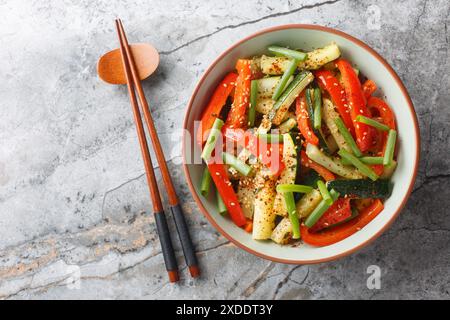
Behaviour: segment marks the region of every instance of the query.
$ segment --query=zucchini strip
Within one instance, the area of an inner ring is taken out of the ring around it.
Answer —
[[[285,167],[281,173],[279,178],[276,185],[294,184],[296,176],[298,163],[297,158],[296,146],[290,134],[286,133],[287,134],[283,134],[283,155],[282,157]],[[274,213],[278,215],[285,216],[289,213],[288,212],[283,199],[283,193],[277,190],[277,192],[274,203],[273,208]]]
[[[339,149],[345,149],[351,153],[351,149],[350,147],[340,132],[334,120],[340,118],[339,114],[335,111],[335,107],[331,100],[324,98],[323,101],[323,118],[326,125],[329,129],[331,134],[335,141]]]
[[[314,50],[307,53],[307,59],[304,61],[300,61],[297,66],[300,69],[312,70],[316,70],[328,63],[339,58],[341,54],[338,46],[334,42],[324,47]],[[260,60],[262,72],[269,75],[280,75],[284,73],[288,66],[290,59],[285,57],[272,57],[263,55]]]
[[[325,167],[325,168],[338,175],[348,179],[360,179],[364,177],[359,171],[353,168],[348,166],[344,166],[340,160],[336,158],[332,158],[326,155],[322,152],[315,146],[309,143],[306,148],[306,153],[309,158],[313,161]]]
[[[308,216],[322,200],[321,194],[317,189],[313,189],[310,193],[306,194],[298,201],[296,205],[297,213],[299,218],[304,218]],[[275,242],[279,244],[287,244],[292,237],[292,225],[289,218],[285,216],[280,222],[272,232],[271,239]]]
[[[374,181],[378,179],[379,178],[378,176],[371,168],[367,166],[356,157],[347,151],[345,150],[341,150],[337,152],[341,157],[352,163],[362,174],[368,177],[372,180]]]
[[[278,130],[279,130],[281,134],[290,132],[291,130],[297,126],[297,120],[294,118],[296,117],[289,117],[288,119],[283,122],[278,126]]]
[[[299,73],[284,91],[269,113],[268,115],[269,119],[273,124],[278,125],[282,122],[291,105],[297,97],[306,87],[309,84],[313,81],[314,77],[312,73],[308,71],[304,71]]]
[[[271,235],[275,225],[275,219],[276,215],[273,211],[273,205],[276,193],[275,190],[275,182],[271,179],[267,179],[264,183],[263,187],[259,190],[255,197],[254,208],[253,223],[252,238],[255,240],[262,240],[269,239]]]
[[[367,198],[387,198],[390,196],[392,189],[392,183],[388,180],[381,180],[373,181],[366,179],[359,179],[357,180],[337,180],[331,181],[327,183],[328,188],[332,188],[338,192],[342,195],[346,195],[353,198],[358,198],[362,199]]]

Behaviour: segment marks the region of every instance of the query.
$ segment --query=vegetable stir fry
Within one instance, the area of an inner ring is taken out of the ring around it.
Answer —
[[[266,49],[270,54],[236,61],[235,71],[227,74],[212,94],[211,99],[203,114],[196,141],[202,148],[202,158],[206,164],[200,188],[201,193],[205,198],[212,194],[216,199],[219,213],[230,218],[237,226],[250,233],[255,240],[271,240],[279,244],[289,244],[300,239],[305,243],[316,246],[327,246],[342,240],[359,231],[383,210],[383,201],[390,196],[392,186],[389,180],[396,168],[395,151],[397,136],[394,114],[386,102],[376,96],[377,87],[374,81],[367,79],[348,61],[342,58],[339,48],[334,42],[324,47],[307,53],[279,46],[271,46]]]

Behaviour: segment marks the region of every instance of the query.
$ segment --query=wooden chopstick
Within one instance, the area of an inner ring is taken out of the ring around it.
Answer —
[[[127,82],[128,91],[134,115],[134,118],[142,154],[151,198],[153,206],[153,209],[162,251],[170,282],[175,282],[179,280],[178,267],[164,211],[150,155],[149,153],[147,141],[133,85],[129,62],[128,62],[126,49],[122,39],[118,21],[116,19],[116,26],[120,42],[120,49]]]
[[[192,277],[197,277],[200,275],[200,271],[197,260],[194,247],[188,230],[187,224],[174,187],[159,139],[148,104],[135,66],[134,58],[131,52],[121,20],[119,19],[115,21],[118,25],[119,33],[123,42],[126,54],[128,58],[134,85],[137,91],[141,106],[143,110],[144,116],[151,139],[153,148],[159,165],[165,187],[167,191],[170,208],[174,217],[176,227],[181,243],[186,263]]]

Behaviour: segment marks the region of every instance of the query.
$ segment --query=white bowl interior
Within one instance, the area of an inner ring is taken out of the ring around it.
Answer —
[[[366,49],[339,35],[319,30],[294,28],[279,30],[261,34],[234,47],[212,67],[199,85],[197,93],[193,98],[191,111],[187,114],[188,132],[194,133],[194,120],[200,119],[202,111],[206,105],[215,87],[227,72],[232,71],[238,58],[247,57],[264,53],[266,47],[272,44],[277,44],[307,50],[321,47],[334,41],[339,45],[344,58],[348,59],[381,88],[387,102],[395,112],[398,129],[399,142],[398,157],[398,167],[392,179],[394,186],[392,195],[385,203],[385,209],[369,224],[359,232],[333,245],[322,247],[314,247],[306,245],[295,247],[278,245],[270,241],[258,241],[252,240],[251,236],[243,230],[235,226],[229,218],[223,217],[217,212],[214,198],[205,200],[200,194],[199,189],[203,166],[198,164],[188,165],[188,171],[197,194],[203,205],[217,224],[231,237],[246,247],[256,252],[272,258],[286,260],[295,263],[325,259],[342,254],[361,245],[371,238],[389,222],[407,195],[408,187],[413,182],[417,148],[416,133],[414,123],[414,115],[408,105],[408,101],[402,93],[400,86],[381,62]],[[191,150],[191,143],[185,138],[185,150]]]

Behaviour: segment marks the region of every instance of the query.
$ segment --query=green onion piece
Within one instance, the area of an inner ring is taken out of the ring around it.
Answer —
[[[372,165],[383,164],[383,157],[370,157],[366,156],[368,157],[361,157],[360,159],[363,163]]]
[[[334,201],[333,200],[325,184],[322,180],[318,180],[317,183],[318,188],[321,194],[323,199],[328,205],[332,205]]]
[[[315,225],[315,224],[329,208],[331,206],[323,199],[308,217],[305,222],[305,225],[309,228],[310,228]],[[330,192],[331,197],[333,201],[333,202],[337,200],[340,194],[333,189]]]
[[[237,158],[231,154],[223,151],[222,156],[224,163],[229,165],[245,176],[246,176],[250,173],[251,169],[251,167],[241,160]]]
[[[319,148],[326,152],[327,153],[331,153],[330,148],[325,138],[321,129],[316,129],[314,126],[315,112],[314,107],[314,89],[310,88],[312,89],[306,89],[305,91],[306,101],[309,118],[310,125],[313,130],[313,131],[319,140]],[[320,117],[321,119],[321,114]]]
[[[257,80],[252,80],[251,82],[250,101],[250,105],[249,109],[248,116],[249,127],[254,127],[256,111],[257,97],[258,88],[258,84]]]
[[[372,165],[383,164],[383,157],[372,157],[366,156],[368,157],[361,157],[360,159],[363,163]]]
[[[276,46],[269,46],[267,50],[271,52],[278,56],[284,56],[301,61],[302,61],[306,60],[307,56],[307,54],[306,53],[295,50],[289,49],[284,47]]]
[[[204,170],[202,177],[201,186],[201,192],[202,196],[207,197],[209,193],[210,189],[211,179],[211,175],[207,167]]]
[[[279,192],[284,193],[289,192],[294,193],[308,193],[312,191],[313,189],[313,187],[305,185],[293,184],[279,184],[278,186],[277,184],[276,191]]]
[[[219,192],[217,188],[216,189],[217,205],[219,213],[222,215],[225,215],[227,213],[227,209]]]
[[[383,131],[389,131],[390,127],[377,121],[370,118],[366,117],[362,115],[358,115],[356,118],[356,121],[362,123],[369,125]]]
[[[269,134],[259,133],[257,136],[262,139],[268,143],[282,143],[283,141],[283,135],[281,134]]]
[[[335,119],[335,123],[338,128],[339,132],[340,132],[344,139],[351,149],[354,155],[358,157],[359,157],[363,156],[357,145],[355,141],[340,117],[339,117]]]
[[[211,129],[202,153],[201,156],[206,162],[210,159],[212,152],[221,134],[221,129],[224,124],[224,123],[221,119],[217,118],[216,119]]]
[[[338,153],[341,157],[349,162],[354,166],[363,174],[368,177],[372,180],[375,181],[379,178],[377,174],[369,167],[362,162],[362,161],[346,150],[342,149],[338,151]]]
[[[383,165],[388,166],[392,164],[396,141],[397,136],[397,132],[392,129],[390,130],[389,131],[386,146],[383,163]]]
[[[292,238],[295,239],[299,239],[300,237],[300,226],[295,202],[294,197],[292,192],[287,192],[285,193],[284,194],[284,199],[288,213],[289,218],[292,226],[293,233]]]
[[[322,116],[321,108],[322,106],[322,100],[321,93],[319,88],[315,88],[314,91],[314,115],[313,124],[315,129],[319,129],[321,128]]]
[[[360,157],[359,160],[364,163],[367,164],[372,165],[376,165],[383,164],[384,157],[371,157],[367,156],[365,157]],[[342,159],[342,164],[347,165],[351,165],[353,164],[344,159]]]
[[[293,74],[297,68],[298,60],[294,59],[292,60],[291,60],[287,68],[279,81],[272,97],[272,99],[276,101],[280,97],[284,90],[289,79]]]
[[[305,91],[305,96],[307,105],[308,113],[310,121],[310,125],[313,126],[314,126],[314,113],[313,94],[313,89],[311,89],[307,88]]]

